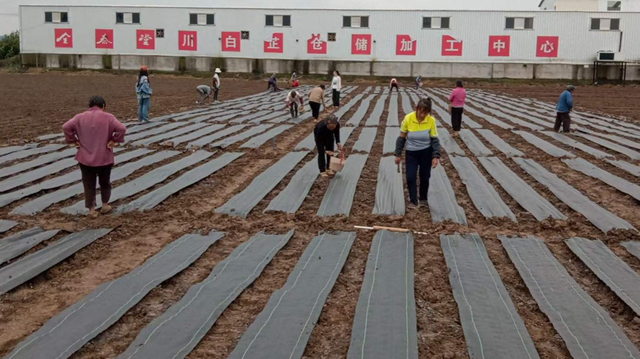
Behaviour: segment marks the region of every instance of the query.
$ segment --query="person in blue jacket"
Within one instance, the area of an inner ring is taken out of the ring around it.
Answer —
[[[569,85],[565,91],[561,95],[556,108],[557,110],[557,115],[555,124],[554,128],[555,132],[559,132],[561,125],[564,133],[569,133],[571,121],[570,114],[574,106],[573,101],[573,97],[572,95],[575,89],[574,85]]]
[[[138,118],[139,122],[144,123],[149,123],[150,99],[153,91],[150,85],[148,68],[145,66],[141,67],[136,86],[136,93],[138,101],[139,106],[138,113]]]

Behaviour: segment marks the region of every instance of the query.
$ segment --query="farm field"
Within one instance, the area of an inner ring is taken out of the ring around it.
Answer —
[[[150,124],[136,124],[135,76],[128,75],[50,72],[0,75],[0,357],[147,358],[170,357],[209,358],[385,358],[396,357],[419,358],[640,358],[640,257],[638,202],[640,198],[640,92],[635,86],[577,87],[574,98],[577,106],[571,134],[554,133],[555,101],[565,86],[557,83],[469,83],[462,134],[454,137],[446,108],[451,81],[429,81],[419,90],[405,86],[390,94],[385,82],[343,81],[342,107],[324,111],[339,116],[347,158],[345,170],[332,179],[318,177],[311,111],[292,119],[284,107],[286,92],[266,93],[264,81],[222,77],[221,104],[196,107],[196,86],[210,81],[187,76],[151,75],[154,91]],[[93,220],[84,216],[81,179],[71,149],[61,142],[61,124],[85,108],[90,95],[105,96],[108,110],[128,126],[127,143],[119,147],[112,176],[114,213]],[[403,175],[392,161],[399,123],[421,97],[432,97],[442,148],[442,166],[432,173],[428,208],[408,209]],[[386,226],[412,229],[413,234],[357,230],[354,226]],[[312,86],[303,82],[300,91],[306,95]]]

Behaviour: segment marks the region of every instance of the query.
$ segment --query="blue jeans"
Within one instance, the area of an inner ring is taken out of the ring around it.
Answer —
[[[420,201],[426,201],[428,198],[428,194],[433,158],[431,147],[426,149],[418,151],[406,151],[406,176],[408,189],[411,203],[418,204],[418,172],[420,175],[419,197]]]
[[[138,119],[141,122],[148,122],[149,120],[150,102],[150,98],[139,98],[139,102]]]

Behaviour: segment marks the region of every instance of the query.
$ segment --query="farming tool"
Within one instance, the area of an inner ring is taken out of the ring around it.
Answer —
[[[429,235],[429,233],[423,232],[412,231],[412,230],[405,228],[390,227],[380,226],[366,227],[368,226],[354,226],[355,229],[370,230],[378,231],[379,230],[385,230],[393,232],[403,233],[407,233],[411,232],[415,234],[425,235]]]

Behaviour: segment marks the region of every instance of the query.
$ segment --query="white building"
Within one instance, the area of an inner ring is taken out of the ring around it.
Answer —
[[[617,12],[457,11],[268,9],[102,6],[21,6],[21,48],[24,63],[41,66],[91,68],[135,69],[144,64],[156,70],[177,71],[184,70],[209,71],[217,66],[232,72],[289,72],[295,67],[306,73],[325,74],[336,68],[344,74],[397,76],[504,78],[589,78],[598,51],[623,52],[629,61],[640,61],[640,13]],[[631,70],[629,78],[639,75]]]
[[[540,10],[571,11],[607,11],[618,12],[622,11],[627,12],[636,12],[640,11],[640,0],[542,0],[539,6]]]

